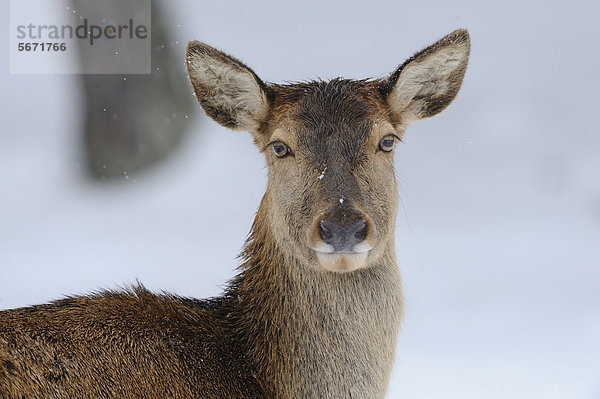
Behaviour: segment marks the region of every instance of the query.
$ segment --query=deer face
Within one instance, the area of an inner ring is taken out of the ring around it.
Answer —
[[[462,82],[469,54],[469,38],[467,32],[461,30],[452,33],[433,45],[418,53],[398,68],[387,79],[354,81],[338,79],[287,85],[267,85],[258,78],[255,73],[239,61],[199,42],[189,42],[187,52],[188,70],[197,98],[209,116],[226,127],[251,131],[258,147],[265,155],[269,171],[267,190],[265,197],[270,227],[277,244],[284,253],[312,267],[335,272],[347,272],[374,265],[386,252],[393,251],[393,234],[397,204],[397,191],[393,166],[394,148],[409,122],[434,115],[444,109],[455,97]]]
[[[260,145],[264,150],[269,168],[268,194],[270,207],[277,209],[270,213],[272,227],[284,248],[291,248],[309,264],[335,271],[350,271],[369,264],[369,258],[375,259],[392,233],[396,210],[397,194],[393,166],[393,149],[401,134],[394,128],[388,110],[375,82],[341,80],[337,79],[329,82],[316,82],[285,86],[273,86],[272,118],[262,132],[265,139]]]

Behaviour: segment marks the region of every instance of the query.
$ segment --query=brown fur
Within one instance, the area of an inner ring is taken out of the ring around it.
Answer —
[[[91,296],[67,298],[50,304],[0,312],[0,399],[43,398],[375,398],[385,397],[402,313],[401,280],[395,260],[394,235],[397,195],[392,152],[380,150],[382,139],[401,136],[408,121],[430,116],[444,109],[458,92],[468,57],[468,33],[458,30],[410,59],[387,79],[364,81],[338,79],[287,85],[264,84],[245,64],[206,45],[193,41],[188,47],[188,70],[196,95],[209,116],[226,127],[250,130],[269,167],[268,185],[245,247],[239,275],[230,283],[223,296],[204,301],[150,293],[141,286],[121,292],[102,292]],[[320,233],[321,220],[345,226],[364,219],[365,238],[349,252],[333,252]],[[287,144],[289,155],[279,158],[273,152],[273,141]]]

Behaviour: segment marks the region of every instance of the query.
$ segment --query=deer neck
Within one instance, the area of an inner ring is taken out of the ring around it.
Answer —
[[[402,311],[402,298],[399,272],[395,260],[392,241],[377,263],[367,268],[344,274],[317,270],[288,255],[278,247],[266,218],[267,203],[263,199],[244,253],[246,261],[242,266],[243,271],[234,284],[232,299],[238,302],[239,322],[246,324],[242,330],[250,332],[245,339],[265,390],[276,398],[339,398],[343,397],[362,398],[384,397],[393,363],[396,342]]]

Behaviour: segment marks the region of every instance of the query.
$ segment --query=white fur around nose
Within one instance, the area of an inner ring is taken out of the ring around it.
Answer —
[[[365,266],[368,254],[368,252],[350,253],[324,253],[316,252],[317,258],[321,267],[329,271],[336,272],[351,272],[359,269]]]

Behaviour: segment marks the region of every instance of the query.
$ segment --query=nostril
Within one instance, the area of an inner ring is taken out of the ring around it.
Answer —
[[[333,223],[325,221],[321,221],[319,224],[319,233],[322,240],[326,243],[331,244],[334,235],[333,228],[335,226]]]
[[[356,238],[360,242],[364,241],[367,235],[367,226],[366,221],[362,220],[352,225],[355,226],[356,230],[354,233],[354,238]]]

